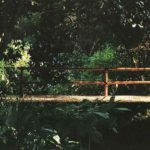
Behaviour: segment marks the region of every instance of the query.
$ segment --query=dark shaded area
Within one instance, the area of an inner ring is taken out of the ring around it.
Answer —
[[[79,141],[81,145],[70,148],[66,148],[66,150],[77,150],[85,148],[85,149],[96,150],[102,149],[103,150],[127,150],[125,149],[134,150],[148,150],[150,146],[149,140],[150,130],[150,114],[149,112],[150,104],[138,103],[134,104],[134,103],[115,104],[111,103],[92,103],[85,101],[81,103],[68,103],[64,104],[56,103],[33,103],[23,102],[19,103],[5,102],[1,101],[0,116],[1,116],[0,123],[1,132],[0,133],[0,138],[3,139],[0,143],[1,150],[8,150],[13,148],[14,150],[21,149],[32,149],[34,144],[40,147],[41,142],[40,139],[45,140],[46,144],[42,149],[47,150],[52,148],[56,150],[55,144],[50,143],[48,144],[47,134],[44,130],[44,133],[42,129],[45,128],[51,131],[48,134],[52,139],[52,132],[54,128],[58,132],[64,147],[69,145],[66,140],[68,139],[72,141]],[[91,138],[90,143],[90,149],[89,146],[89,137]],[[98,111],[100,114],[99,118],[97,115]],[[107,113],[109,114],[109,118],[107,118]],[[4,143],[4,138],[6,140]],[[36,140],[39,142],[34,142]],[[93,131],[93,127],[95,128]]]
[[[102,150],[149,150],[150,148],[149,138],[150,134],[150,127],[149,108],[150,104],[144,104],[140,103],[142,104],[120,104],[123,105],[125,108],[126,106],[132,110],[132,114],[131,112],[126,114],[120,115],[122,114],[118,114],[119,118],[118,125],[118,134],[106,134],[106,139],[104,140],[104,144],[102,144]],[[98,150],[98,148],[95,149]]]

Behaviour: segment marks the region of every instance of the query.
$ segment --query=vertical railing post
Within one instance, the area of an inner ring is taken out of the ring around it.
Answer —
[[[104,96],[108,96],[108,77],[109,79],[108,74],[108,68],[105,68],[104,73],[104,83],[105,81],[104,88]]]
[[[20,71],[20,93],[19,93],[21,98],[22,96],[23,98],[23,93],[24,95],[23,90],[23,70],[24,70],[21,66]]]

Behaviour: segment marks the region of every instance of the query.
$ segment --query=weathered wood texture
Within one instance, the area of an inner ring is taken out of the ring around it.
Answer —
[[[41,95],[37,96],[25,96],[21,98],[14,96],[8,96],[1,99],[13,102],[19,101],[22,102],[54,102],[58,102],[62,103],[69,102],[82,102],[83,100],[87,100],[93,102],[110,102],[127,103],[150,103],[150,96],[134,96],[130,95],[124,96],[125,95],[109,96],[86,96],[70,95]]]

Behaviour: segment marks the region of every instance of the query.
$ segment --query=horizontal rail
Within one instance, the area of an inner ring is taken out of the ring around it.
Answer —
[[[150,71],[150,68],[112,68],[110,69],[107,70],[114,71]]]
[[[150,81],[111,81],[107,82],[95,81],[76,81],[74,82],[69,82],[69,84],[73,84],[88,85],[97,85],[95,84],[100,85],[106,85],[104,84],[113,85],[117,84],[121,85],[122,83],[122,85],[131,84],[150,84]]]
[[[107,82],[107,84],[111,85],[120,84],[118,85],[125,84],[123,85],[132,84],[150,84],[150,81],[110,81],[112,82]]]
[[[106,71],[104,70],[113,71],[150,71],[150,68],[66,68],[63,70],[74,70],[83,71],[81,70],[86,71],[84,70],[91,71]]]
[[[105,85],[105,82],[97,81],[75,81],[73,82],[69,82],[69,84],[73,84],[86,85],[97,85],[95,84],[100,85]]]
[[[83,71],[87,70],[88,71],[106,71],[104,70],[113,71],[150,71],[150,68],[149,67],[143,68],[145,67],[138,68],[134,68],[130,67],[126,68],[122,67],[114,68],[88,68],[82,67],[78,68],[74,67],[76,68],[71,68],[67,67],[69,68],[65,67],[64,68],[56,67],[50,67],[52,68],[46,67],[34,67],[36,68],[32,67],[16,67],[18,68],[12,67],[5,67],[3,68],[7,68],[22,69],[24,70],[29,69],[42,69],[46,68],[44,69],[57,70],[67,70],[65,71],[70,70]],[[1,66],[0,68],[2,68]]]
[[[108,70],[109,71],[150,71],[150,68],[108,68],[110,69],[106,68],[65,68],[64,70],[70,71],[68,70],[79,71],[94,71],[95,72]]]

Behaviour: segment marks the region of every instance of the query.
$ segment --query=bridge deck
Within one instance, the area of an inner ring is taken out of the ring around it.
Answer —
[[[117,102],[122,103],[120,102],[135,103],[150,103],[150,96],[139,96],[125,95],[127,96],[122,95],[118,95],[113,97],[111,96],[87,96],[71,95],[40,95],[36,96],[25,96],[22,98],[18,98],[20,100],[24,102],[80,102],[84,100],[87,100],[92,102],[96,101],[103,102],[108,102],[112,101],[113,102]],[[16,101],[17,100],[17,97],[15,96],[8,96],[4,98],[1,99],[3,99],[12,101]]]

